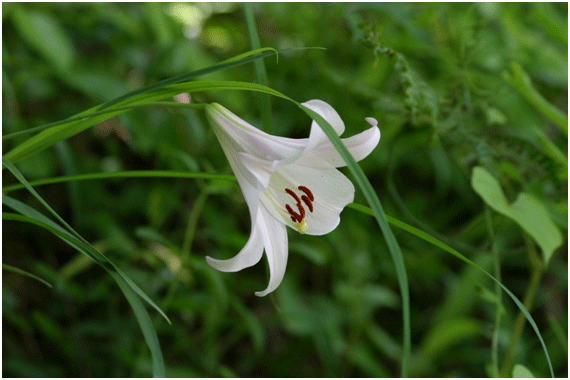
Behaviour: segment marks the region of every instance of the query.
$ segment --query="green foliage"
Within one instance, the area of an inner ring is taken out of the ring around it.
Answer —
[[[510,206],[497,180],[481,166],[473,168],[472,185],[475,191],[482,197],[486,204],[498,212],[512,219],[534,238],[537,244],[541,247],[544,257],[545,264],[548,264],[553,253],[557,249],[562,245],[562,235],[557,227],[549,216],[548,211],[542,204],[529,194],[523,193],[519,194],[515,202]]]
[[[518,308],[525,304],[548,349],[555,375],[567,378],[567,177],[567,3],[382,4],[252,3],[249,9],[233,3],[92,4],[88,3],[3,3],[3,154],[34,187],[38,196],[80,236],[40,213],[39,198],[19,189],[14,176],[3,170],[4,200],[28,215],[4,213],[2,262],[53,284],[53,290],[34,279],[11,271],[3,271],[3,377],[144,377],[159,373],[161,355],[166,376],[337,377],[399,375],[404,350],[402,311],[405,306],[387,243],[377,224],[357,207],[344,210],[339,228],[323,237],[301,235],[289,230],[290,254],[284,282],[272,296],[259,299],[252,294],[267,283],[263,263],[237,273],[218,273],[205,263],[204,256],[232,257],[244,246],[250,231],[248,211],[223,154],[199,107],[191,105],[217,101],[257,127],[272,128],[273,135],[307,137],[311,121],[298,107],[273,96],[269,104],[248,89],[268,87],[300,103],[317,97],[331,104],[345,120],[347,137],[366,128],[365,117],[376,117],[383,136],[375,152],[359,164],[388,214],[419,229],[408,228],[389,217],[403,255],[409,284],[412,345],[408,375],[416,377],[547,376],[551,373],[539,340]],[[279,53],[277,61],[265,50],[266,79],[253,64],[237,65],[228,60],[252,49],[253,25],[257,28],[259,46],[277,49],[324,47]],[[515,305],[478,269],[443,252],[457,252],[494,276],[523,302]],[[121,271],[111,276],[85,254],[106,258]],[[148,296],[173,324],[140,302],[141,293]],[[499,186],[470,182],[483,169]],[[168,102],[182,91],[192,104]],[[107,103],[133,91],[136,96],[123,103]],[[44,131],[34,135],[23,131],[45,125]],[[240,82],[239,91],[227,90],[229,82]],[[75,116],[59,128],[51,124]],[[357,192],[356,202],[365,203],[362,193]],[[488,198],[499,195],[500,207]],[[77,181],[56,181],[66,175]],[[144,108],[131,103],[145,100]],[[128,277],[136,289],[125,284]]]

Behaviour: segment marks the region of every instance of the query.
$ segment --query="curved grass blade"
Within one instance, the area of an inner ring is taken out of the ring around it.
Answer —
[[[45,130],[25,141],[8,152],[4,157],[14,163],[20,160],[36,153],[52,145],[59,141],[75,135],[79,133],[93,125],[130,110],[129,105],[139,105],[156,101],[185,92],[189,93],[221,89],[232,90],[243,90],[263,92],[290,100],[289,98],[277,91],[265,86],[253,83],[245,82],[221,81],[194,81],[192,82],[180,83],[161,88],[148,92],[132,96],[117,103],[115,108],[109,108],[108,111],[93,117],[89,117],[89,113],[96,112],[94,108],[77,115],[84,118],[68,122],[64,121],[60,124]]]
[[[263,58],[271,55],[278,54],[278,51],[272,48],[262,48],[247,52],[237,57],[232,58],[215,65],[189,73],[182,74],[153,84],[128,93],[108,102],[107,102],[95,108],[101,110],[123,101],[134,96],[148,92],[154,91],[167,86],[174,84],[185,82],[198,77],[217,71],[237,66]],[[283,51],[292,50],[290,49],[285,49]]]
[[[42,126],[28,129],[27,130],[11,134],[8,136],[3,136],[3,140],[9,137],[13,137],[24,133],[28,133],[67,123],[78,120],[82,120],[90,115],[103,114],[99,112],[133,96],[152,91],[165,87],[172,84],[181,83],[213,72],[237,66],[269,56],[274,54],[278,54],[278,51],[272,48],[260,48],[239,55],[222,62],[221,63],[210,67],[179,75],[153,84],[131,92],[95,107],[89,109],[69,118]],[[300,49],[298,48],[280,50],[283,52],[290,50]],[[14,162],[16,162],[13,158],[7,157]]]
[[[103,179],[124,178],[187,178],[212,180],[235,181],[235,177],[231,175],[226,175],[207,173],[181,172],[172,171],[121,171],[123,172],[96,173],[68,176],[50,178],[28,182],[33,187],[64,182]],[[14,184],[2,188],[2,192],[5,193],[25,188],[24,184]]]
[[[74,248],[90,257],[105,268],[117,283],[131,306],[134,312],[146,342],[150,349],[153,363],[153,375],[156,377],[165,377],[164,361],[156,332],[149,315],[137,295],[121,275],[112,268],[101,264],[92,254],[90,246],[77,239],[58,225],[37,211],[22,203],[3,195],[3,203],[16,210],[23,213],[21,215],[10,213],[2,213],[3,220],[9,220],[25,222],[37,225],[53,233]]]
[[[389,223],[414,235],[421,239],[426,241],[447,252],[458,258],[466,263],[475,267],[483,272],[503,289],[509,296],[521,311],[524,315],[529,323],[533,328],[538,337],[541,344],[550,368],[551,376],[554,377],[554,372],[548,351],[538,328],[535,322],[528,311],[513,293],[498,280],[488,272],[477,264],[470,260],[454,249],[428,234],[414,227],[387,215]],[[363,205],[352,203],[347,206],[356,210],[374,217],[373,210]]]
[[[354,159],[333,128],[322,116],[301,104],[298,104],[302,110],[318,123],[321,128],[338,152],[343,158],[370,206],[374,216],[378,223],[386,240],[395,268],[402,298],[403,318],[403,344],[401,376],[406,378],[408,369],[411,351],[411,330],[409,289],[406,269],[402,253],[398,243],[388,223],[379,199],[363,171]]]
[[[111,261],[105,256],[92,247],[87,241],[62,219],[41,197],[30,185],[24,177],[12,163],[4,158],[1,159],[3,163],[12,173],[49,212],[68,229],[67,231],[35,210],[33,214],[49,224],[54,225],[65,232],[70,236],[74,236],[78,240],[85,246],[85,253],[89,253],[88,255],[93,258],[96,262],[107,270],[118,273],[129,286],[140,296],[154,308],[170,323],[169,319],[163,311],[129,278]],[[13,199],[11,200],[18,203],[21,209],[31,212],[32,208]],[[5,200],[10,201],[11,199],[3,194],[3,204]]]
[[[86,111],[66,119],[32,128],[17,132],[12,133],[2,136],[2,140],[7,140],[14,137],[28,133],[37,132],[56,126],[75,121],[81,121],[92,117],[109,114],[111,111],[107,109],[107,110],[85,113]],[[128,106],[118,107],[113,107],[112,111],[122,111],[120,110],[128,111],[135,108],[150,107],[158,107],[163,106],[179,108],[190,108],[194,109],[198,108],[202,108],[202,105],[190,103],[164,102],[148,102],[150,103],[138,104],[133,104]]]
[[[565,134],[566,138],[568,135],[568,119],[564,112],[553,105],[535,88],[530,77],[523,69],[521,65],[517,62],[511,62],[512,75],[508,71],[503,72],[503,78],[508,82],[537,109],[540,113],[557,126],[560,131]]]
[[[25,276],[29,277],[38,281],[50,288],[53,288],[53,286],[45,280],[31,273],[15,267],[6,264],[2,264],[2,269],[5,270]]]

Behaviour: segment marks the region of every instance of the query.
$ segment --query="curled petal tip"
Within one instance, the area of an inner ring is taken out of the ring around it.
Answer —
[[[377,120],[375,118],[371,117],[368,117],[364,119],[366,120],[366,121],[374,127],[376,127],[378,124]]]

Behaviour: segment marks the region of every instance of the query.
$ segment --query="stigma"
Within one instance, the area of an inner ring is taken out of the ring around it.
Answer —
[[[307,232],[308,228],[308,226],[305,220],[303,220],[296,226],[299,233],[304,234]]]

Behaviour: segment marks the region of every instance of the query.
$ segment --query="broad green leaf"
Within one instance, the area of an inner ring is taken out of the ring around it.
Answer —
[[[34,49],[49,61],[60,71],[69,70],[73,63],[74,59],[74,52],[72,44],[62,28],[55,19],[48,14],[38,11],[28,11],[22,6],[14,10],[13,14],[15,25],[23,39]]]
[[[496,211],[512,219],[531,236],[541,248],[546,263],[547,265],[554,251],[561,246],[563,242],[563,238],[559,229],[552,220],[546,208],[540,202],[530,195],[522,192],[511,206],[507,200],[498,181],[488,172],[483,167],[474,167],[472,177],[472,186],[476,193],[479,194],[486,204]]]
[[[534,378],[534,376],[530,370],[524,366],[520,364],[516,364],[513,369],[513,378]]]

